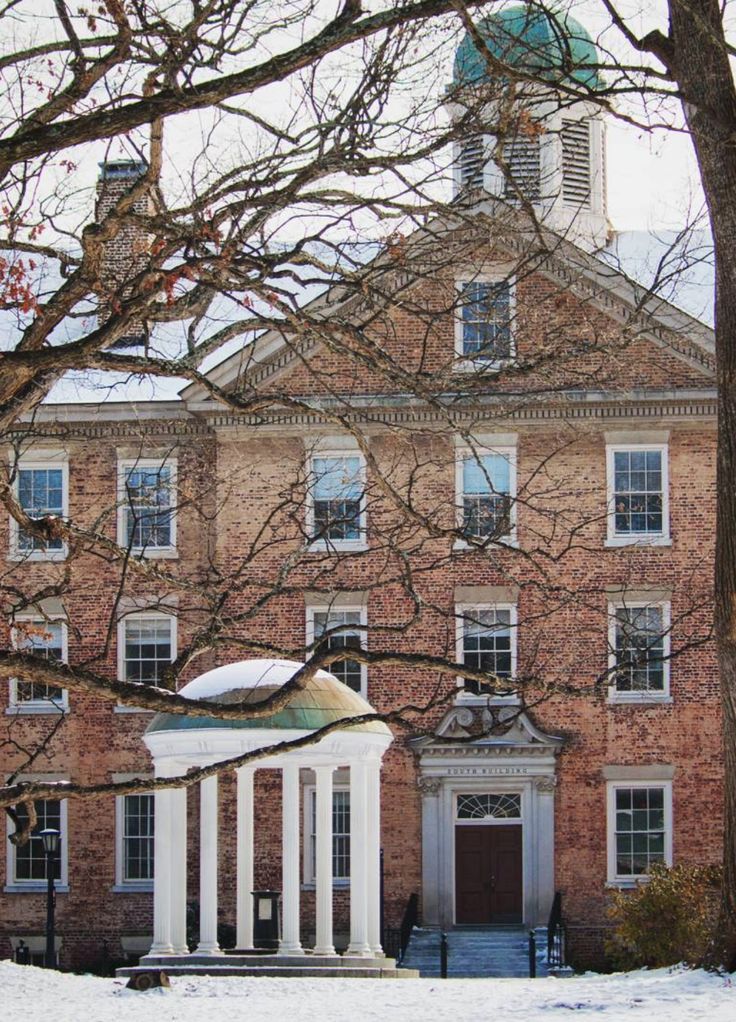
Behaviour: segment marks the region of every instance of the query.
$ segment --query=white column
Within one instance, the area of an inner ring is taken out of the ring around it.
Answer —
[[[171,895],[172,943],[176,954],[189,954],[186,936],[187,861],[187,787],[179,787],[171,791],[172,820],[171,825]],[[183,772],[181,766],[178,771]]]
[[[220,953],[217,937],[218,904],[217,894],[218,868],[218,779],[215,775],[200,781],[200,937],[197,954],[216,954]]]
[[[154,843],[154,911],[153,940],[149,955],[173,954],[174,950],[172,939],[171,886],[172,808],[172,791],[168,789],[154,791],[154,812],[155,816]]]
[[[285,764],[282,770],[282,878],[283,902],[282,937],[279,950],[281,954],[303,954],[300,939],[300,812],[299,769],[298,762]]]
[[[442,896],[443,882],[441,847],[443,829],[440,822],[440,802],[441,778],[421,776],[418,783],[421,794],[422,850],[422,923],[431,926],[440,926],[443,909],[443,900]],[[451,904],[451,894],[449,898]]]
[[[316,935],[314,953],[324,955],[335,955],[333,937],[333,766],[324,765],[315,767],[316,787],[315,854],[316,864]]]
[[[236,946],[239,950],[253,948],[253,875],[254,853],[253,814],[254,803],[253,794],[255,769],[250,767],[241,767],[236,770],[237,780],[237,814],[236,837],[237,844],[236,863]]]
[[[380,762],[372,761],[367,764],[367,828],[366,841],[367,863],[367,920],[368,942],[373,955],[382,955],[380,924],[380,795]]]
[[[351,874],[350,885],[350,942],[347,954],[370,955],[367,927],[367,849],[366,845],[367,829],[367,814],[366,765],[362,762],[353,762],[350,766],[350,806],[351,820],[350,863]]]

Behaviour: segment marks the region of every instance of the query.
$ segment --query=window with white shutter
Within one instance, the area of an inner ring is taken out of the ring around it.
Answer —
[[[483,187],[483,173],[485,160],[484,139],[482,135],[478,135],[466,140],[462,145],[460,153],[460,179],[462,188]]]
[[[588,121],[569,120],[564,119],[562,129],[563,183],[563,199],[566,204],[589,207],[591,195],[590,170],[591,158],[590,127]]]

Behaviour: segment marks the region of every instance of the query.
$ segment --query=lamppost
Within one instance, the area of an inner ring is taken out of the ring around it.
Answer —
[[[46,943],[44,962],[45,968],[56,968],[55,933],[55,865],[60,843],[60,830],[53,828],[46,828],[40,832],[46,860],[47,894]]]

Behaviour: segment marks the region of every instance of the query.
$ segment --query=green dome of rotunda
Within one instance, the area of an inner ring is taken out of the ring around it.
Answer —
[[[588,32],[575,18],[562,14],[554,14],[522,4],[501,9],[479,21],[477,27],[491,55],[503,63],[519,70],[537,75],[551,82],[563,82],[595,88],[600,86],[601,80],[595,66],[600,63],[598,51]],[[487,63],[467,32],[455,54],[453,84],[457,86],[477,85],[492,79]]]

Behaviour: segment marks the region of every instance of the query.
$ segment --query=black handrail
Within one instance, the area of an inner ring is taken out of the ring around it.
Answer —
[[[562,913],[561,900],[561,892],[557,891],[554,896],[547,927],[547,962],[549,967],[556,968],[563,968],[566,964],[566,928]]]
[[[413,928],[418,924],[418,894],[415,892],[410,895],[399,928],[386,928],[384,949],[387,955],[396,959],[397,964],[401,963],[405,954]]]

